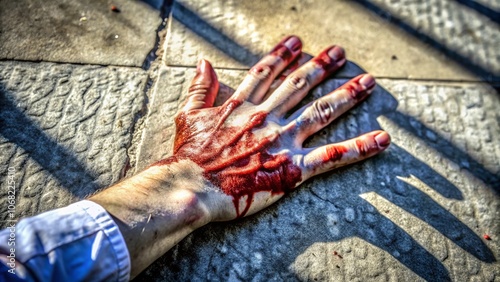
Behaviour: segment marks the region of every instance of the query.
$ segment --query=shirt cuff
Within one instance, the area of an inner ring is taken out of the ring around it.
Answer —
[[[104,232],[111,243],[117,263],[118,269],[118,281],[130,281],[131,262],[127,246],[118,226],[104,208],[96,203],[88,200],[84,200],[74,204],[86,212],[100,227]]]
[[[38,281],[51,281],[55,279],[62,281],[128,281],[130,277],[131,262],[125,241],[119,230],[118,226],[104,208],[92,201],[83,200],[62,208],[50,211],[20,220],[15,227],[16,238],[15,247],[15,255],[16,261],[24,266],[27,271],[26,276]],[[9,230],[0,230],[0,253],[9,254],[10,250],[6,243],[9,236]]]

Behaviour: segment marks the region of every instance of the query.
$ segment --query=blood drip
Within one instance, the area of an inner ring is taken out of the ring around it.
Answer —
[[[160,161],[154,165],[164,165],[182,159],[188,159],[199,165],[204,171],[204,177],[214,185],[220,188],[224,193],[233,197],[233,201],[238,217],[244,216],[248,211],[256,192],[269,191],[273,195],[282,194],[295,188],[297,183],[301,181],[301,169],[293,163],[289,155],[283,154],[273,154],[269,152],[270,147],[276,145],[276,135],[272,135],[262,138],[257,138],[252,131],[261,127],[266,123],[267,112],[258,112],[250,116],[249,121],[242,126],[229,126],[225,124],[228,117],[242,102],[231,100],[218,108],[213,108],[209,111],[194,110],[187,113],[181,112],[176,120],[177,129],[174,147],[174,154],[177,160]],[[240,211],[239,203],[242,197],[246,197],[246,204],[244,209]]]

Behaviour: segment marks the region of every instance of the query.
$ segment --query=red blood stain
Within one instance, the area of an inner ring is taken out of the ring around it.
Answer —
[[[358,140],[355,141],[355,143],[358,149],[359,154],[362,156],[366,156],[368,153],[368,151],[363,141],[362,141],[358,139]]]
[[[343,259],[343,255],[342,257],[337,251],[334,251],[333,254],[341,259]]]
[[[289,48],[285,45],[285,42],[289,40],[292,36],[289,36],[276,45],[270,53],[272,55],[274,55],[282,58],[287,64],[291,62],[293,58],[293,53],[291,52],[295,52],[299,51],[302,46],[302,44],[300,40],[296,40],[295,44]]]
[[[268,150],[275,145],[276,134],[261,138],[254,136],[253,130],[265,126],[267,114],[263,112],[258,112],[250,116],[249,121],[240,126],[233,126],[225,124],[228,117],[242,103],[235,100],[230,100],[221,107],[185,112],[180,113],[176,119],[177,132],[174,147],[174,154],[178,160],[183,159],[191,160],[200,166],[204,171],[205,178],[218,187],[225,193],[233,197],[233,201],[238,217],[244,216],[248,211],[256,192],[267,191],[273,194],[282,194],[295,188],[296,184],[301,181],[301,171],[299,167],[294,165],[290,157],[284,154],[273,155]],[[246,204],[244,209],[240,210],[239,204],[242,197],[246,197]],[[164,165],[176,161],[168,159],[153,165]]]
[[[288,63],[292,58],[292,52],[286,46],[282,45],[281,46],[277,46],[271,53],[271,55],[273,55],[281,57],[284,61]]]
[[[337,63],[337,62],[328,55],[328,51],[335,47],[331,47],[333,48],[327,49],[322,52],[311,61],[321,66],[325,71],[324,76],[323,78],[329,75],[335,70],[338,68]]]
[[[113,5],[110,7],[111,11],[112,11],[116,13],[119,13],[120,11],[120,10],[117,6]]]
[[[362,75],[356,77],[347,83],[340,87],[345,90],[349,93],[350,97],[356,101],[360,101],[364,99],[368,96],[368,94],[367,90],[369,90],[373,88],[371,87],[366,90],[363,90],[363,88],[360,84],[359,81],[362,77]]]
[[[171,157],[161,160],[151,165],[152,166],[159,166],[168,165],[172,163],[178,162],[178,158],[175,156],[171,156]]]
[[[342,158],[343,154],[347,152],[348,150],[345,146],[337,145],[331,145],[333,146],[328,146],[326,149],[326,153],[323,157],[323,162],[327,162],[334,161],[332,162],[338,161]]]
[[[491,238],[488,234],[484,234],[483,237],[483,238],[487,240],[491,240]]]

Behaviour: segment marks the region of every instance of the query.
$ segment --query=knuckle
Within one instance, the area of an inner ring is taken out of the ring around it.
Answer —
[[[359,139],[356,139],[354,145],[355,143],[354,148],[355,150],[359,156],[363,156],[367,155],[367,147],[365,146],[365,142]]]
[[[211,90],[211,86],[207,83],[201,82],[197,83],[195,83],[191,84],[188,90],[188,94],[189,96],[198,95],[206,95]]]
[[[272,66],[261,64],[263,65],[258,65],[254,67],[250,70],[250,74],[256,78],[257,79],[262,80],[266,80],[272,78],[273,74],[273,67],[270,67]]]
[[[319,99],[315,101],[314,101],[311,107],[312,107],[312,111],[313,119],[317,122],[321,123],[323,125],[329,123],[329,122],[333,115],[333,108],[331,104],[323,99]]]
[[[288,78],[288,87],[292,89],[295,92],[304,90],[309,88],[310,83],[307,76],[301,75],[293,75]]]

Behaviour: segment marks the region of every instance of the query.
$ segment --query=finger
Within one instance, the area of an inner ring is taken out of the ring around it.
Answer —
[[[385,150],[390,145],[390,136],[385,132],[380,130],[368,133],[353,139],[334,144],[331,144],[314,149],[305,155],[303,159],[304,172],[307,178],[320,174],[338,167],[344,166],[349,164],[369,158]]]
[[[376,86],[375,80],[370,74],[362,74],[351,80],[336,90],[308,104],[290,116],[287,120],[288,125],[287,127],[290,135],[295,137],[296,145],[301,145],[308,137],[326,126],[341,115],[368,97]]]
[[[263,111],[272,112],[278,116],[283,116],[288,110],[292,108],[307,95],[310,89],[316,85],[342,66],[346,62],[344,50],[338,46],[332,46],[321,53],[298,69],[286,78],[282,85],[258,108]]]
[[[249,72],[234,94],[233,98],[240,101],[247,100],[256,104],[260,103],[265,95],[274,79],[301,53],[302,43],[298,37],[294,36],[289,36],[281,41],[273,50],[253,67],[251,68]]]
[[[188,111],[188,110],[204,108],[213,106],[215,99],[219,89],[219,82],[216,74],[213,68],[209,62],[203,59],[198,62],[196,74],[190,85],[187,96],[188,96],[184,106],[183,107],[183,111]]]
[[[271,84],[269,88],[269,89],[265,95],[262,100],[266,100],[277,89],[284,82],[287,77],[300,67],[309,61],[313,58],[312,56],[306,53],[303,52],[298,55],[296,59],[285,68]]]

